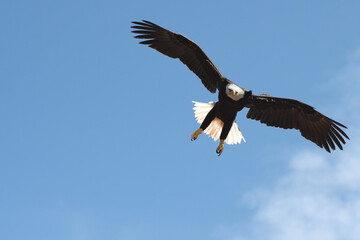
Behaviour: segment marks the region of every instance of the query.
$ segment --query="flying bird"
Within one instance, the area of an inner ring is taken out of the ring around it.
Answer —
[[[199,77],[205,87],[212,93],[218,92],[218,101],[206,103],[194,102],[195,117],[201,125],[191,136],[191,140],[196,140],[203,131],[216,141],[220,138],[220,142],[215,152],[220,156],[223,152],[224,142],[228,144],[236,144],[245,140],[235,121],[237,113],[244,108],[249,108],[246,118],[259,121],[268,126],[277,127],[285,129],[294,129],[299,130],[302,136],[316,144],[330,153],[330,149],[335,150],[336,146],[342,150],[342,144],[346,144],[344,138],[349,139],[345,132],[340,128],[347,128],[340,123],[331,119],[320,113],[310,106],[297,100],[270,96],[265,94],[255,95],[250,91],[238,86],[234,83],[222,75],[215,65],[197,44],[182,35],[172,32],[157,25],[151,22],[143,20],[142,22],[133,22],[133,33],[137,34],[134,38],[143,39],[140,43],[148,46],[171,58],[177,58]]]

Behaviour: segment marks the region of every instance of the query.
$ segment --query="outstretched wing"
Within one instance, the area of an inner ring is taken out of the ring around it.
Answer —
[[[302,136],[315,143],[320,147],[325,149],[330,153],[330,148],[335,151],[335,143],[341,151],[343,149],[341,143],[345,144],[344,137],[350,139],[340,127],[346,128],[344,125],[329,118],[320,113],[310,106],[299,101],[291,99],[273,97],[266,95],[254,95],[249,99],[249,103],[246,107],[250,108],[246,118],[257,120],[269,126],[278,127],[285,129],[295,129],[300,130]]]
[[[131,28],[137,29],[131,32],[138,34],[134,38],[147,39],[139,44],[144,44],[172,58],[178,58],[192,71],[199,77],[204,85],[210,92],[215,93],[217,88],[220,86],[221,81],[223,81],[223,77],[219,71],[198,45],[185,37],[179,34],[174,33],[148,21],[143,20],[143,22],[131,22],[134,24]]]

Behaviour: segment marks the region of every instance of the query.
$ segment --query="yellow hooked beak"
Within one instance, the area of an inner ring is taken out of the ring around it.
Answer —
[[[236,92],[232,90],[231,89],[232,96],[235,96],[236,94]]]

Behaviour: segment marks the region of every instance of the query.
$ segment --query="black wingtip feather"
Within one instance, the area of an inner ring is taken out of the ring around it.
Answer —
[[[326,141],[324,141],[323,146],[327,152],[331,153],[330,149]]]
[[[335,124],[332,125],[332,126],[345,137],[349,140],[350,140],[350,139],[345,132],[341,129]]]
[[[163,28],[151,22],[146,20],[142,20],[142,22],[134,21],[130,22],[137,25],[132,26],[132,28],[149,28],[147,29],[158,28],[163,29]]]
[[[339,141],[331,130],[330,130],[329,134],[332,139],[336,144],[340,150],[343,150],[342,146]]]
[[[144,22],[149,25],[153,25],[152,26],[161,28],[161,27],[151,22],[146,20],[141,20]]]
[[[140,30],[139,30],[130,31],[133,33],[140,34],[148,34],[149,32],[150,31]]]
[[[336,135],[337,139],[338,139],[343,143],[341,144],[345,144],[346,143],[342,136],[341,135],[337,130],[336,132],[336,129],[332,126],[330,129],[330,131]]]
[[[136,35],[135,38],[142,39],[152,39],[152,36],[148,34],[144,34],[142,35]]]
[[[328,118],[326,119],[331,120],[329,121],[344,128],[346,129],[348,128],[344,125],[332,119]]]
[[[150,45],[155,41],[153,40],[145,40],[147,41],[143,41],[139,42],[139,44]]]
[[[145,26],[147,26],[149,25],[143,22],[133,21],[131,22],[134,24]],[[144,21],[144,20],[143,19],[143,21]]]

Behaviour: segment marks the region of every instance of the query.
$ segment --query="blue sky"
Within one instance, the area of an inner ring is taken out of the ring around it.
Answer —
[[[360,239],[360,166],[359,147],[360,33],[360,2],[355,1],[131,1],[1,1],[0,6],[0,165],[0,239],[95,239],[147,240],[178,239],[244,240],[257,239]],[[202,134],[194,143],[190,141],[191,134],[199,127],[194,118],[192,100],[203,102],[214,101],[218,97],[208,92],[197,77],[181,63],[137,43],[130,31],[130,21],[148,20],[187,37],[199,44],[223,74],[237,84],[257,94],[264,93],[281,97],[295,98],[315,107],[324,114],[346,125],[351,139],[343,151],[328,153],[302,138],[298,132],[270,128],[245,118],[246,110],[238,114],[237,121],[247,142],[239,145],[226,146],[220,159],[215,152],[218,143]]]

